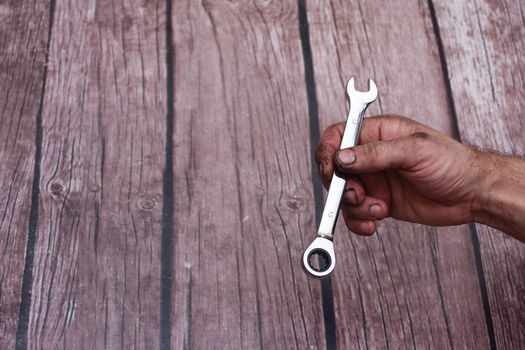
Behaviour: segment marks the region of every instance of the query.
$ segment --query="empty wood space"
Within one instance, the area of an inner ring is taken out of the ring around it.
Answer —
[[[401,114],[430,125],[463,142],[518,155],[525,155],[525,4],[520,1],[439,1],[283,0],[279,1],[159,0],[7,0],[0,3],[0,349],[337,349],[488,348],[513,349],[525,345],[525,245],[497,231],[477,224],[448,227],[432,227],[386,219],[379,223],[376,236],[353,236],[340,222],[336,233],[337,267],[328,280],[308,278],[301,266],[302,252],[313,239],[324,203],[324,193],[312,157],[321,133],[328,125],[346,119],[348,105],[345,94],[346,80],[354,75],[361,89],[370,76],[378,84],[379,98],[366,114]]]

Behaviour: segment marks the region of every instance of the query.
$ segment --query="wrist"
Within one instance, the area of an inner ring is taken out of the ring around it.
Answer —
[[[525,242],[525,231],[522,232],[525,222],[525,162],[516,158],[501,155],[494,153],[481,151],[477,151],[476,155],[477,159],[476,164],[480,181],[475,194],[472,206],[473,218],[475,222],[487,225],[500,230],[513,236]]]
[[[474,194],[472,204],[472,215],[473,221],[480,223],[484,223],[494,210],[494,193],[498,193],[498,187],[501,187],[500,181],[501,177],[499,173],[501,169],[498,165],[498,160],[494,154],[480,150],[474,150],[475,154],[474,168],[477,174],[478,183],[474,185]]]

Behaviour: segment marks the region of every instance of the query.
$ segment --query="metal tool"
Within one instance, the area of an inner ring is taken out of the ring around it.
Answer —
[[[334,232],[346,181],[345,179],[339,176],[334,172],[323,212],[321,222],[316,237],[304,253],[303,258],[303,264],[307,271],[311,274],[318,277],[322,277],[326,276],[332,272],[335,266],[336,261],[333,243]],[[347,92],[350,104],[350,108],[340,147],[342,149],[355,146],[357,143],[364,113],[369,104],[373,102],[377,98],[378,92],[376,85],[372,79],[369,79],[369,91],[363,92],[355,90],[353,77],[347,82]]]

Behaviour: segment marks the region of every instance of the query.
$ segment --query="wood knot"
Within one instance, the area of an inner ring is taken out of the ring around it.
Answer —
[[[100,188],[97,184],[92,184],[89,188],[90,191],[93,192],[98,192]]]
[[[305,206],[305,201],[303,198],[297,197],[292,197],[287,200],[286,204],[288,208],[294,210],[298,211],[303,209]]]
[[[60,195],[63,191],[63,186],[61,184],[57,183],[52,183],[50,187],[51,193],[54,195]]]
[[[266,192],[262,187],[258,187],[257,189],[256,187],[256,193],[255,193],[257,198],[261,198],[264,197],[264,196]]]
[[[145,210],[152,210],[156,205],[156,201],[154,198],[150,198],[146,197],[147,198],[141,198],[138,203],[140,209]]]

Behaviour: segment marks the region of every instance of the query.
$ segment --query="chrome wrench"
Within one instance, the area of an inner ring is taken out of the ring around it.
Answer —
[[[338,175],[334,172],[317,234],[315,239],[305,251],[303,255],[303,264],[306,270],[315,277],[323,277],[328,275],[333,271],[336,262],[333,241],[335,227],[346,182],[346,180]],[[346,87],[350,105],[350,108],[340,147],[340,149],[352,147],[357,144],[358,139],[364,114],[369,104],[373,102],[377,98],[378,92],[376,85],[372,79],[369,79],[369,90],[365,92],[355,90],[354,81],[353,76],[348,82]]]

